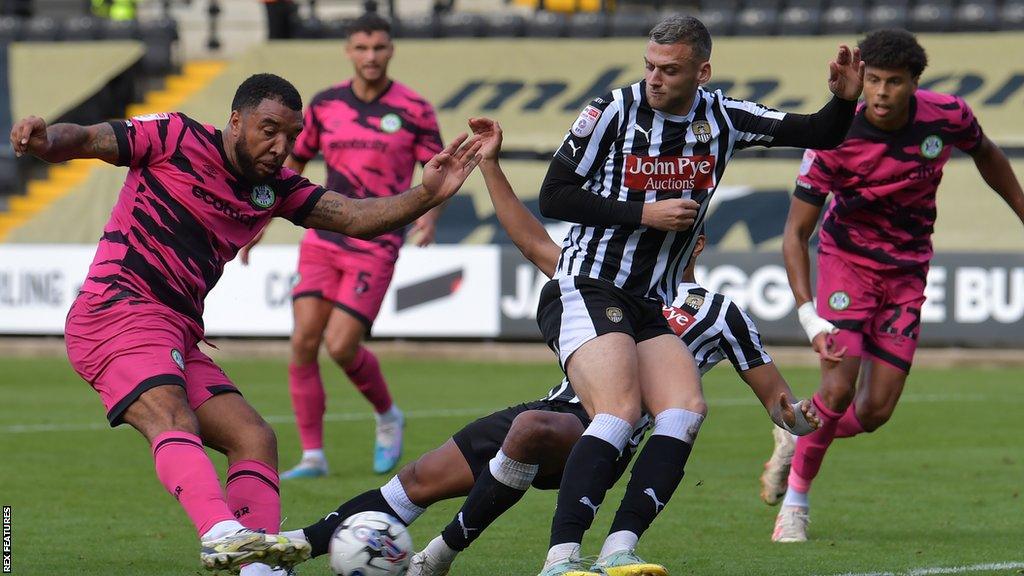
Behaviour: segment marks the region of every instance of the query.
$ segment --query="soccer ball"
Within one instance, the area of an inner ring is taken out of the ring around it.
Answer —
[[[332,572],[340,576],[403,576],[407,571],[413,551],[413,542],[403,523],[384,512],[369,511],[356,514],[346,519],[334,534],[329,546],[329,562]]]

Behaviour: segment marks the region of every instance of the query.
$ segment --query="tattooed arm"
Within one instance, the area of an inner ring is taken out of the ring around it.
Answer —
[[[66,123],[56,124],[48,127],[43,119],[32,115],[14,124],[10,136],[11,144],[17,156],[28,153],[48,162],[59,162],[79,158],[96,158],[112,164],[118,162],[119,152],[118,145],[113,129],[109,123],[104,123],[87,126]]]
[[[305,227],[328,230],[359,238],[372,238],[386,232],[408,225],[434,206],[429,196],[420,185],[401,194],[391,197],[354,199],[329,190],[321,196],[304,222]]]
[[[474,138],[467,142],[466,135],[462,135],[425,165],[421,184],[403,193],[390,197],[354,199],[329,191],[323,194],[303,222],[305,227],[329,230],[360,238],[371,238],[386,232],[406,226],[434,207],[442,203],[456,193],[480,160],[478,139]]]

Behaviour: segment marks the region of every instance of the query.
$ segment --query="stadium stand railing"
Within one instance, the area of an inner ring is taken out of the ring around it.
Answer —
[[[516,37],[562,38],[642,37],[665,13],[680,12],[698,15],[716,36],[796,36],[862,33],[872,29],[903,27],[915,32],[966,32],[1024,30],[1024,0],[697,0],[690,2],[659,0],[610,1],[556,0],[541,2],[530,0],[537,9],[526,13],[521,10],[504,10],[486,13],[459,12],[457,5],[450,11],[437,10],[395,18],[395,36],[407,38],[435,38]],[[345,37],[345,19],[320,19],[313,8],[299,23],[299,37],[332,39]]]

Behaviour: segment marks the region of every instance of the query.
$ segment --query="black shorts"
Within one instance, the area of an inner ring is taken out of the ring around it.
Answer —
[[[673,334],[664,317],[662,305],[657,301],[632,295],[607,282],[586,278],[575,278],[567,277],[547,282],[541,292],[538,305],[537,320],[542,334],[549,347],[558,354],[561,367],[565,370],[566,363],[573,353],[590,340],[602,335],[615,332],[629,334],[637,343],[659,336]]]
[[[585,429],[591,421],[581,404],[556,401],[545,401],[541,400],[521,404],[498,411],[472,422],[454,434],[452,438],[459,448],[471,469],[475,480],[500,449],[516,417],[523,412],[534,410],[571,414],[577,417]],[[535,488],[545,490],[558,489],[562,476],[562,470],[558,472],[536,477],[531,485]],[[616,463],[616,480],[620,477],[627,467],[634,451],[627,449]]]

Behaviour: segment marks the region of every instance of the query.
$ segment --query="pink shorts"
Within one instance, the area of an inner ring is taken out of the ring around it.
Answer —
[[[927,273],[927,267],[904,270],[876,270],[852,264],[835,255],[818,254],[817,306],[818,314],[841,330],[830,339],[837,348],[847,347],[847,355],[869,357],[883,361],[909,374],[918,339]]]
[[[365,325],[368,333],[378,314],[394,271],[394,261],[334,248],[328,248],[305,242],[301,242],[298,268],[299,280],[292,292],[293,300],[301,297],[312,296],[332,302],[336,307],[349,313]]]
[[[75,300],[67,317],[65,331],[66,348],[71,365],[101,396],[111,426],[122,424],[124,411],[147,390],[161,385],[177,385],[184,388],[191,408],[195,410],[214,395],[239,391],[219,367],[197,347],[198,339],[189,323],[165,306],[151,302],[121,301],[108,305],[109,296],[84,292]]]

